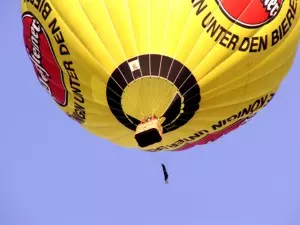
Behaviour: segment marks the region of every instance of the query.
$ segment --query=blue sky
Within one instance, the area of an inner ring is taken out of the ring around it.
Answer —
[[[1,95],[0,190],[0,225],[9,225],[153,225],[300,225],[300,184],[299,173],[300,169],[299,132],[299,86],[300,54],[296,59],[294,65],[275,99],[265,109],[246,125],[217,142],[180,153],[162,154],[152,154],[119,148],[86,132],[61,112],[37,81],[23,45],[21,21],[20,1],[3,1],[1,9],[1,33],[0,37],[1,49]],[[164,158],[170,173],[170,185],[164,184],[159,160]]]

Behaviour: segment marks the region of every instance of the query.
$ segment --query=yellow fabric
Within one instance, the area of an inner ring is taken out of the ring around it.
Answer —
[[[296,0],[272,1],[265,0],[225,1],[220,5],[218,0],[80,0],[22,0],[22,7],[25,41],[28,53],[37,66],[39,57],[46,57],[46,53],[37,52],[39,47],[38,34],[45,34],[52,49],[54,61],[43,59],[38,71],[40,80],[52,95],[62,110],[79,121],[83,127],[98,136],[124,147],[139,148],[134,137],[134,130],[129,129],[116,118],[109,107],[107,97],[107,85],[112,74],[126,61],[144,55],[151,54],[168,57],[185,66],[191,73],[200,89],[200,104],[193,117],[185,124],[172,131],[164,133],[162,142],[147,147],[142,150],[157,149],[175,150],[185,145],[188,141],[177,142],[204,130],[205,136],[231,125],[240,119],[251,116],[260,110],[267,104],[279,87],[281,82],[288,72],[294,59],[300,34],[300,24],[299,19],[300,7]],[[153,113],[161,118],[176,94],[182,99],[186,98],[169,79],[161,76],[152,76],[151,72],[146,77],[138,78],[127,84],[120,97],[123,111],[138,120]],[[62,72],[60,83],[54,80],[51,86],[46,83],[54,77],[49,71],[44,72],[56,62]],[[139,57],[130,68],[139,69]],[[55,95],[56,88],[60,90],[60,101]],[[199,135],[192,142],[201,139],[204,135]],[[250,107],[246,113],[238,113]],[[222,126],[215,127],[222,120]],[[244,9],[236,16],[240,8]],[[249,6],[243,8],[240,4]],[[182,114],[184,105],[180,109]],[[39,25],[43,28],[40,32]]]

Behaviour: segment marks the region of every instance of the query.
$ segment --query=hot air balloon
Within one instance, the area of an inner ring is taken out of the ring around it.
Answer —
[[[183,150],[213,141],[241,126],[267,105],[272,99],[293,63],[300,35],[300,24],[299,20],[300,8],[296,0],[157,0],[23,0],[22,5],[22,16],[25,47],[39,81],[61,109],[69,116],[91,132],[100,137],[125,148],[136,148],[144,151]]]

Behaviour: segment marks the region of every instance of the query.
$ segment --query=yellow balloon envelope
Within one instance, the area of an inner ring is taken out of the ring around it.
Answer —
[[[300,34],[300,24],[299,20],[300,8],[296,0],[128,0],[22,0],[23,33],[26,49],[38,79],[62,110],[88,130],[98,136],[124,147],[153,151],[168,150],[183,150],[199,144],[205,144],[215,140],[245,123],[270,102],[293,63]]]

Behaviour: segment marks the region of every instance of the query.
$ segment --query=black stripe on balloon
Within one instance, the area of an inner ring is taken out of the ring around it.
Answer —
[[[119,122],[131,130],[135,131],[136,127],[140,122],[140,120],[124,113],[121,104],[121,99],[122,93],[126,86],[135,80],[143,76],[146,77],[162,77],[173,83],[177,88],[180,94],[177,94],[166,111],[163,116],[166,118],[162,125],[165,133],[172,131],[186,124],[190,120],[192,119],[195,113],[199,108],[200,100],[201,102],[200,88],[194,76],[188,68],[178,61],[166,56],[155,54],[148,54],[135,57],[121,64],[112,74],[107,84],[107,92],[106,90],[108,104],[112,112]],[[129,64],[134,64],[133,70],[131,70]],[[181,96],[185,97],[181,103]],[[182,103],[184,106],[181,113]],[[109,89],[115,90],[115,93]]]
[[[163,124],[161,124],[165,127],[167,126],[165,125],[171,124],[171,122],[175,120],[178,115],[179,115],[181,107],[181,99],[179,95],[177,93],[172,102],[166,111],[163,116],[166,118]]]
[[[140,66],[143,76],[149,76],[150,74],[149,59],[150,59],[149,55],[143,55],[138,57],[140,64]]]
[[[133,74],[128,64],[126,62],[124,65],[124,63],[119,66],[119,71],[121,71],[124,77],[123,80],[125,77],[126,82],[129,83],[133,81],[134,79]]]
[[[172,61],[172,59],[168,57],[163,57],[162,55],[162,61],[161,63],[160,76],[166,78],[168,77],[166,75],[168,74],[172,64],[173,59]]]

